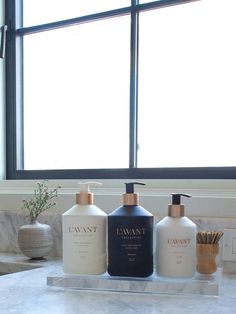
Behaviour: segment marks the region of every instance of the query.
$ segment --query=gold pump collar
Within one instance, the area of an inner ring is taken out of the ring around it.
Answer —
[[[93,193],[77,193],[76,196],[76,203],[80,205],[89,205],[94,203],[94,198]]]
[[[134,206],[139,205],[139,194],[135,193],[126,193],[128,194],[123,194],[123,204],[126,206]]]
[[[184,205],[180,204],[181,205],[168,205],[168,216],[175,218],[183,217],[184,215]]]

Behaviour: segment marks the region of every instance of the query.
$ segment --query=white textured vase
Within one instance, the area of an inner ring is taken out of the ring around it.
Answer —
[[[18,241],[19,247],[23,254],[28,257],[33,258],[42,258],[48,254],[52,249],[53,245],[53,240],[51,227],[49,225],[40,223],[36,220],[29,224],[21,226],[18,232]]]

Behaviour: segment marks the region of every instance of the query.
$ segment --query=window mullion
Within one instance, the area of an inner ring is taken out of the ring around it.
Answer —
[[[137,124],[138,118],[137,120],[138,108],[138,51],[138,13],[136,9],[137,0],[132,0],[131,13],[131,32],[130,55],[130,135],[129,133],[130,143],[129,168],[137,168]]]
[[[23,79],[22,75],[23,67],[22,63],[23,43],[22,37],[16,35],[16,29],[22,26],[22,19],[23,15],[22,10],[22,1],[15,2],[13,1],[8,1],[6,7],[6,21],[8,26],[7,28],[6,51],[6,95],[7,103],[6,107],[7,125],[7,143],[6,147],[7,151],[7,177],[10,177],[12,171],[16,171],[19,169],[23,169],[23,99],[22,85]]]

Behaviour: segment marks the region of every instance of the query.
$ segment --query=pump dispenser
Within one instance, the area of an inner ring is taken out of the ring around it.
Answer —
[[[90,190],[90,185],[101,185],[101,183],[99,182],[81,182],[77,183],[80,185],[80,193],[77,193],[76,196],[76,203],[80,205],[84,205],[93,204],[94,202],[94,195]]]
[[[126,206],[135,206],[139,205],[139,195],[138,193],[134,193],[134,185],[145,185],[145,183],[137,182],[131,182],[129,183],[125,183],[126,187],[126,192],[127,193],[123,194],[123,205]]]
[[[106,230],[107,216],[103,211],[93,204],[93,194],[90,190],[90,185],[102,185],[98,182],[79,182],[80,188],[80,192],[76,194],[76,203],[73,207],[63,214],[62,218],[63,238],[63,269],[65,273],[74,274],[81,274],[92,275],[101,274],[106,271]]]
[[[145,185],[144,183],[138,182],[130,182],[126,184],[126,192],[123,196],[123,206],[118,208],[108,215],[108,273],[112,276],[144,277],[151,275],[153,271],[153,215],[149,212],[139,205],[139,197],[138,193],[134,193],[134,185]]]
[[[186,194],[182,194],[172,193],[172,204],[170,205],[168,205],[168,216],[171,217],[175,218],[179,218],[184,216],[184,211],[185,207],[182,203],[181,205],[181,196],[188,197],[188,198],[191,197],[190,195]]]
[[[156,272],[159,276],[168,277],[192,277],[195,275],[196,263],[196,225],[184,215],[185,206],[181,202],[181,197],[191,197],[187,194],[172,193],[172,204],[168,205],[168,216],[166,217],[156,224],[156,250],[155,254],[156,266]]]

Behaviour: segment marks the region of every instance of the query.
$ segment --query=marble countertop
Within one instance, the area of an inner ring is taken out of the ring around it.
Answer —
[[[65,289],[61,288],[47,286],[47,275],[61,268],[61,261],[57,259],[52,259],[47,261],[30,263],[27,259],[21,255],[15,255],[0,253],[0,272],[4,273],[11,272],[11,274],[0,276],[0,314],[16,313],[19,314],[49,314],[71,314],[78,313],[89,314],[100,313],[104,314],[108,313],[116,314],[151,313],[200,314],[204,313],[225,314],[235,313],[236,303],[236,274],[229,274],[223,273],[220,279],[219,288],[219,296],[203,296],[195,295],[191,296],[169,295],[155,295],[135,293],[94,291]],[[19,271],[14,273],[12,271]],[[31,270],[25,269],[31,268]]]

